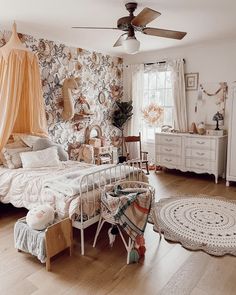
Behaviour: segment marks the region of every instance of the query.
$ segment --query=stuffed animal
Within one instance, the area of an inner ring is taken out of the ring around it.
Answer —
[[[46,229],[49,225],[53,224],[55,215],[54,209],[51,206],[47,205],[40,205],[31,209],[30,209],[26,216],[26,221],[29,227],[36,230],[42,230]]]
[[[78,156],[77,160],[79,161],[83,161],[87,163],[92,164],[94,163],[94,151],[93,146],[85,144],[83,144],[79,147],[78,152]]]

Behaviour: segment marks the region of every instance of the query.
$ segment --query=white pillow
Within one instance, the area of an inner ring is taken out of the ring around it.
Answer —
[[[36,207],[35,207],[30,210],[29,211],[26,216],[26,221],[29,227],[36,230],[42,230],[46,229],[49,225],[53,224],[54,220],[54,216],[55,216],[53,208],[48,205],[41,205]]]
[[[35,168],[48,167],[52,167],[59,166],[60,163],[56,145],[52,147],[39,151],[34,151],[20,154],[21,159],[23,168]]]
[[[14,169],[22,167],[21,156],[20,158],[20,153],[24,152],[28,152],[32,149],[28,147],[11,148],[5,147],[1,150],[0,157],[4,166],[11,169]]]

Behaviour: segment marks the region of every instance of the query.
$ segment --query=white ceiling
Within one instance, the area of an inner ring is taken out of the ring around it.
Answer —
[[[128,14],[124,6],[127,1],[123,0],[33,0],[0,0],[0,30],[5,29],[10,29],[14,19],[17,23],[19,32],[30,34],[36,37],[40,37],[61,42],[81,48],[90,49],[115,55],[123,55],[122,47],[114,48],[112,47],[122,31],[104,30],[79,30],[71,29],[72,26],[102,26],[115,27],[117,19]],[[149,26],[184,31],[188,33],[186,37],[181,41],[148,36],[137,33],[136,38],[141,41],[141,47],[140,51],[145,51],[192,44],[217,39],[232,38],[236,38],[236,0],[139,0],[138,3],[138,8],[135,12],[136,15],[145,7],[149,7],[162,13],[163,14],[149,25]]]

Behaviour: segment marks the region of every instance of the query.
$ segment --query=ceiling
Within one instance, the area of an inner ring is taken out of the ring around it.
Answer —
[[[24,0],[0,0],[0,30],[10,29],[13,21],[15,20],[18,26],[18,31],[23,33],[30,34],[38,38],[46,38],[52,40],[59,41],[68,45],[84,48],[121,56],[124,54],[122,47],[114,48],[112,47],[116,40],[122,32],[117,30],[79,30],[71,29],[72,26],[102,26],[115,27],[117,19],[128,14],[124,6],[129,1],[119,0]],[[146,51],[155,50],[182,45],[188,45],[211,40],[228,38],[236,38],[236,22],[235,18],[236,4],[236,0],[150,0],[136,1],[138,5],[135,15],[139,13],[144,7],[149,7],[162,13],[162,15],[151,23],[149,26],[188,32],[187,36],[182,40],[173,40],[143,35],[137,32],[136,37],[141,43],[140,51]]]

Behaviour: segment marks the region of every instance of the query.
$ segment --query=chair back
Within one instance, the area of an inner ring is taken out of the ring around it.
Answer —
[[[111,184],[105,185],[102,191],[101,198],[101,215],[104,219],[113,224],[117,223],[118,222],[114,219],[114,215],[117,213],[117,209],[121,206],[120,197],[111,196],[108,192],[113,192],[117,187],[118,185],[122,190],[126,190],[130,191],[143,193],[143,192],[147,193],[149,198],[150,198],[151,204],[151,208],[153,207],[155,200],[155,189],[148,183],[143,182],[139,181],[130,181],[122,180],[115,183],[116,184]]]
[[[130,136],[124,137],[125,147],[128,159],[131,160],[133,158],[134,160],[134,157],[132,157],[130,152],[132,149],[134,154],[135,152],[135,143],[138,143],[138,155],[139,159],[142,159],[142,155],[141,150],[142,152],[141,139],[141,134],[140,131],[138,136]],[[132,147],[130,146],[133,145]]]

